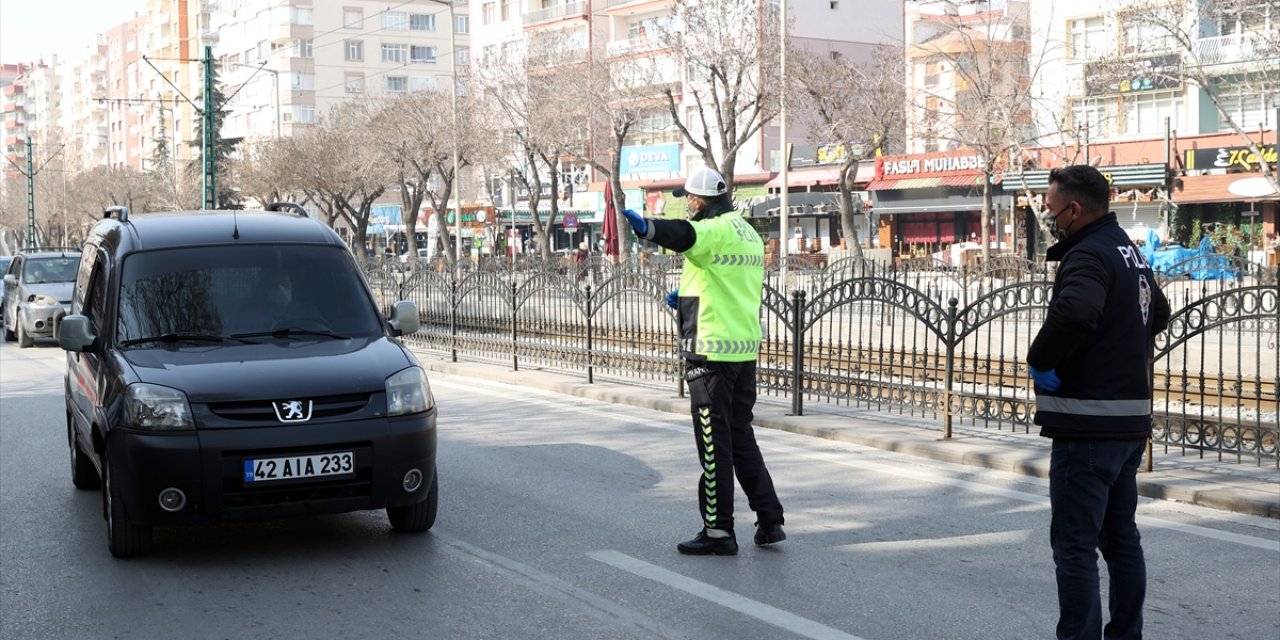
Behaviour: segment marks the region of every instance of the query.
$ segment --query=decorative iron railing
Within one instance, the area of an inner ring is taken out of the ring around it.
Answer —
[[[760,394],[789,401],[794,415],[803,415],[807,403],[875,409],[938,420],[947,438],[955,425],[1030,431],[1035,404],[1024,356],[1044,318],[1053,286],[1045,267],[1014,258],[998,258],[966,271],[921,262],[891,267],[855,259],[837,261],[820,268],[796,258],[767,270],[761,317],[763,335],[758,368]],[[402,298],[416,302],[423,327],[402,339],[412,347],[453,358],[582,373],[590,383],[597,378],[661,385],[682,391],[673,314],[662,300],[679,283],[679,256],[648,256],[617,264],[600,259],[473,264],[455,280],[447,268],[389,261],[365,263],[365,274],[385,307]],[[1169,271],[1161,283],[1174,309],[1169,329],[1156,340],[1153,363],[1155,446],[1197,455],[1279,465],[1280,417],[1277,412],[1277,373],[1280,367],[1277,270],[1227,260]]]

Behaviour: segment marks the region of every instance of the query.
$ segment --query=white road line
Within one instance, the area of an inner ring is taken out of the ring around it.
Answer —
[[[911,468],[888,466],[882,462],[862,462],[851,459],[846,455],[823,451],[816,451],[770,441],[766,447],[771,450],[852,468],[1002,497],[1047,508],[1050,504],[1047,496],[1010,489],[939,475],[945,472],[934,467]],[[1280,539],[1256,537],[1141,515],[1137,515],[1137,522],[1144,527],[1160,528],[1218,541],[1238,544],[1280,554]],[[510,387],[517,392],[503,395],[510,400],[519,393],[521,402],[617,421],[635,421],[625,413],[604,411],[595,407],[554,401],[538,395],[530,395],[527,389]],[[680,419],[673,417],[670,424],[648,422],[646,426],[684,434],[688,428],[673,424]],[[476,391],[475,387],[443,381],[444,386],[450,385],[472,392]],[[839,443],[844,446],[875,451],[879,450],[850,443]],[[1144,503],[1150,504],[1152,499],[1142,499],[1139,508]],[[636,407],[640,411],[657,411]],[[823,440],[824,445],[835,442]],[[548,390],[547,394],[560,395]]]
[[[785,631],[817,640],[864,640],[857,636],[851,635],[809,619],[801,617],[715,586],[707,584],[612,550],[602,550],[588,553],[589,557],[636,575],[673,588],[777,627]]]
[[[877,541],[841,545],[836,549],[855,551],[893,551],[897,550],[914,551],[937,549],[948,550],[986,546],[994,546],[1003,547],[1028,541],[1033,531],[1029,529],[1017,530],[933,538]]]

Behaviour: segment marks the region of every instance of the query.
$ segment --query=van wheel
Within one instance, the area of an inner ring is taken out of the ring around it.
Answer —
[[[16,326],[16,336],[19,348],[28,348],[34,345],[34,338],[33,338],[27,334],[21,322],[16,320],[15,322]]]
[[[415,504],[397,507],[388,507],[387,512],[390,523],[394,531],[401,532],[422,532],[430,529],[436,520],[438,500],[438,487],[437,474],[433,470],[433,476],[427,498],[423,501]]]
[[[150,552],[152,540],[152,527],[135,525],[131,522],[125,508],[123,497],[127,488],[120,485],[124,484],[114,461],[108,456],[104,456],[103,477],[104,514],[107,524],[108,547],[112,555],[118,558],[122,558],[145,555]]]
[[[71,421],[71,416],[68,412],[67,418],[71,469],[73,485],[78,489],[87,490],[98,489],[101,485],[101,480],[92,462],[85,454],[75,437],[74,428]]]

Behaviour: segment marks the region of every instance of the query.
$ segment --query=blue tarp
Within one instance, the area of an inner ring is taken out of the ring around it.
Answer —
[[[1212,243],[1207,236],[1203,238],[1196,249],[1192,250],[1176,245],[1170,245],[1162,248],[1158,235],[1153,231],[1148,231],[1146,246],[1142,247],[1141,251],[1155,272],[1163,275],[1175,277],[1186,275],[1195,280],[1219,280],[1237,277],[1236,271],[1232,269],[1228,258],[1214,251]]]

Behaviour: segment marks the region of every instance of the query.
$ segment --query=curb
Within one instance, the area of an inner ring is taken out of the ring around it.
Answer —
[[[962,434],[945,441],[936,430],[903,428],[901,420],[895,422],[810,411],[803,417],[789,416],[778,406],[757,404],[754,426],[855,444],[931,460],[1014,473],[1039,478],[1048,478],[1049,460],[1047,447],[1029,447],[1023,444],[998,443]],[[459,376],[486,379],[600,401],[684,415],[688,413],[688,400],[661,389],[608,382],[589,383],[568,378],[566,374],[534,368],[514,371],[498,364],[441,362],[439,354],[414,351],[424,369]],[[1147,473],[1140,472],[1137,479],[1138,494],[1143,497],[1181,502],[1220,510],[1280,520],[1280,484],[1251,478],[1225,482],[1221,475],[1182,469],[1157,470]]]

